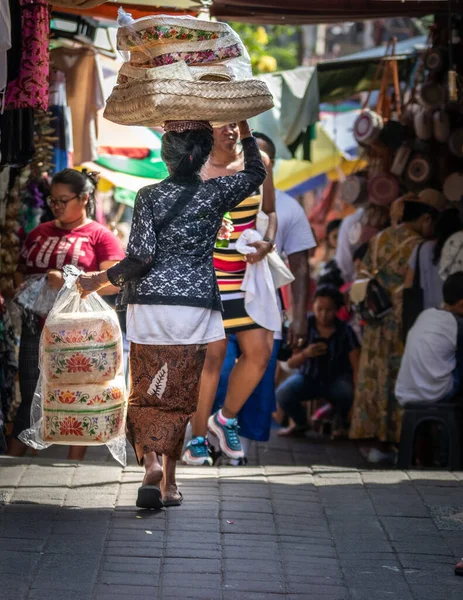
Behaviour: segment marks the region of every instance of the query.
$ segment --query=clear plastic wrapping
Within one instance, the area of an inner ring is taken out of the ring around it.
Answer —
[[[15,297],[16,304],[24,311],[30,312],[41,317],[46,317],[52,308],[58,293],[55,289],[50,288],[48,284],[46,275],[33,275],[27,277],[23,284],[22,283]]]
[[[76,286],[76,281],[81,272],[73,267],[64,267],[65,282],[47,319],[41,336],[39,356],[40,375],[31,408],[31,426],[18,436],[23,442],[36,449],[43,449],[53,444],[91,446],[106,445],[111,453],[122,465],[126,465],[126,443],[125,428],[127,405],[127,396],[124,374],[122,335],[116,313],[95,293],[82,300]]]
[[[158,15],[135,20],[120,7],[118,20],[119,28],[117,36],[117,44],[125,63],[120,72],[118,82],[125,83],[133,77],[138,78],[147,76],[145,71],[149,70],[149,77],[153,79],[181,79],[203,81],[228,81],[252,79],[252,72],[250,59],[246,49],[236,32],[227,23],[204,21],[188,16],[178,16]]]

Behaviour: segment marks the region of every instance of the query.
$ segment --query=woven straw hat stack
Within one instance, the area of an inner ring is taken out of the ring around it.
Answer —
[[[152,16],[132,21],[127,14],[118,32],[118,48],[127,59],[118,74],[118,82],[107,101],[104,117],[111,121],[125,125],[162,126],[166,120],[202,120],[214,123],[222,123],[238,121],[255,116],[273,107],[273,99],[265,83],[253,78],[248,54],[238,35],[225,23],[203,21],[192,17]]]

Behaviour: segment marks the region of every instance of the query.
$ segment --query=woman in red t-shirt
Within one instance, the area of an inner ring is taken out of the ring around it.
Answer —
[[[65,169],[54,176],[51,186],[51,192],[48,203],[56,220],[40,224],[27,237],[23,245],[20,261],[15,277],[15,282],[17,287],[26,280],[28,276],[46,275],[48,286],[57,291],[63,286],[63,266],[72,264],[85,272],[106,270],[124,258],[124,253],[119,240],[111,231],[93,220],[95,212],[95,191],[98,180],[95,173]],[[28,448],[18,438],[19,434],[30,426],[30,409],[39,375],[38,360],[39,345],[43,321],[39,316],[27,314],[23,316],[19,358],[19,378],[21,401],[9,446],[8,454],[12,456],[23,456]],[[68,455],[68,459],[81,460],[85,453],[85,447],[71,446]],[[118,288],[108,286],[99,293],[112,294],[119,292]]]

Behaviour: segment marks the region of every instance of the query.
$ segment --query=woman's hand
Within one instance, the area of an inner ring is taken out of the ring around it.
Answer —
[[[239,133],[240,139],[242,140],[248,137],[252,136],[251,130],[247,121],[242,121],[238,123]]]
[[[319,356],[325,355],[327,352],[327,345],[322,342],[318,342],[320,343],[315,343],[308,346],[303,352],[307,359],[308,358],[315,358]]]
[[[257,241],[249,244],[249,246],[256,248],[256,253],[250,253],[246,255],[246,261],[250,264],[255,264],[261,261],[272,251],[273,247],[271,243],[261,240],[262,241]]]
[[[106,270],[101,272],[81,275],[77,281],[77,288],[80,293],[82,298],[85,298],[92,293],[98,291],[107,285],[109,280],[108,279]]]
[[[63,285],[64,281],[63,274],[61,271],[53,269],[47,272],[47,281],[48,287],[56,290],[60,290]]]

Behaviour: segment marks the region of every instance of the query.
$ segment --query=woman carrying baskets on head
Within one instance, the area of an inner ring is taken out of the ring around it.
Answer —
[[[201,121],[174,121],[165,123],[166,133],[162,140],[162,157],[169,169],[170,177],[156,185],[143,188],[136,198],[131,234],[126,259],[113,268],[94,275],[80,277],[79,284],[85,296],[110,282],[123,288],[122,300],[127,306],[127,337],[131,341],[130,362],[132,382],[128,412],[128,432],[139,463],[144,464],[146,473],[138,493],[137,506],[141,508],[156,508],[179,505],[182,500],[175,478],[176,461],[180,458],[187,424],[195,412],[198,400],[199,384],[208,344],[225,338],[221,312],[222,306],[212,259],[215,241],[225,213],[231,210],[256,190],[264,181],[266,174],[257,145],[245,121],[238,124],[245,157],[244,170],[233,175],[202,181],[199,174],[212,149],[213,135],[211,124]]]

